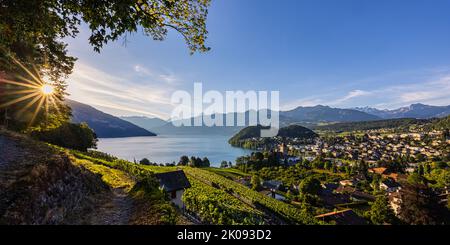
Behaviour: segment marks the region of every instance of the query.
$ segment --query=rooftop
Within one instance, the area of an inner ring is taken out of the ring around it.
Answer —
[[[179,171],[174,171],[170,172],[162,173],[155,174],[155,176],[159,181],[160,185],[165,191],[170,192],[180,190],[191,187],[190,183],[187,178],[185,174],[182,170],[177,170]]]

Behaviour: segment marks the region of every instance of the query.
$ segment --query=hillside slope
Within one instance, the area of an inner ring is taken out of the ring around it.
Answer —
[[[424,119],[438,117],[444,117],[450,114],[450,106],[436,106],[428,105],[417,103],[409,106],[403,107],[397,109],[389,110],[381,110],[374,108],[369,107],[355,108],[357,110],[371,114],[385,119],[402,118],[413,118]]]
[[[103,225],[148,224],[187,223],[183,216],[178,215],[176,211],[159,191],[157,182],[149,182],[150,175],[143,179],[132,175],[126,170],[133,169],[124,165],[119,165],[93,157],[89,157],[75,151],[71,151],[56,147],[32,140],[25,136],[0,129],[0,224],[96,224]],[[169,220],[163,215],[169,215],[174,218]],[[150,187],[148,183],[154,183]]]
[[[299,125],[289,125],[291,126],[284,127],[279,129],[277,136],[293,138],[312,139],[318,136],[315,132],[309,129]],[[228,142],[232,145],[239,145],[239,142],[248,139],[255,138],[259,138],[262,129],[267,128],[260,125],[255,126],[250,126],[243,129],[233,136]]]
[[[142,136],[155,136],[155,134],[147,130],[137,126],[129,122],[114,116],[107,114],[96,109],[88,105],[84,104],[71,100],[66,100],[66,102],[72,109],[72,121],[76,123],[80,123],[85,122],[94,130],[98,137],[103,138],[129,137]]]
[[[160,127],[168,123],[168,122],[159,118],[151,118],[143,116],[122,116],[124,117],[119,117],[122,119],[140,127],[152,132],[156,132],[154,130],[154,128]]]
[[[334,108],[327,106],[318,105],[313,107],[298,107],[292,110],[288,111],[284,111],[280,112],[280,116],[283,116],[285,121],[290,119],[290,123],[307,122],[312,122],[316,123],[321,122],[342,122],[363,121],[367,121],[381,119],[377,116],[373,115],[361,111],[350,109],[346,109]]]
[[[3,131],[0,131],[0,176],[0,224],[84,224],[90,222],[85,214],[91,213],[94,209],[99,197],[109,192],[109,188],[98,176],[83,168],[78,167],[72,164],[70,159],[66,154],[60,153],[44,144],[35,142],[22,136]]]
[[[398,119],[389,119],[372,121],[352,122],[338,123],[325,125],[321,125],[313,126],[312,129],[317,130],[339,132],[346,131],[350,132],[351,131],[365,130],[388,129],[394,129],[392,128],[403,129],[405,132],[410,126],[417,125],[422,125],[426,124],[430,122],[430,120],[425,119],[403,118]]]

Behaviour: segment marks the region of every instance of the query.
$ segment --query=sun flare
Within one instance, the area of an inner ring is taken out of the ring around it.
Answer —
[[[18,75],[16,80],[11,80],[0,77],[0,90],[3,90],[0,95],[9,95],[10,97],[7,101],[3,100],[0,104],[0,108],[6,108],[17,104],[22,103],[21,108],[17,108],[17,116],[21,116],[24,115],[26,110],[30,110],[32,114],[29,120],[29,126],[33,123],[38,113],[43,110],[48,114],[50,106],[55,109],[58,114],[59,112],[59,105],[61,101],[56,94],[58,93],[53,85],[44,81],[35,68],[32,70],[28,69],[17,60],[13,58],[13,60],[17,65],[23,69],[25,73],[29,75],[29,78]]]
[[[49,95],[53,94],[54,92],[54,87],[52,85],[48,84],[44,84],[43,86],[42,84],[41,90],[42,94],[46,96]]]

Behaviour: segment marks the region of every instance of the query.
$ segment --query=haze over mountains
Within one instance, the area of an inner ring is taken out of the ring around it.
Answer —
[[[137,126],[129,122],[116,117],[98,110],[91,106],[84,104],[71,100],[66,99],[66,103],[72,108],[72,122],[77,123],[85,122],[93,129],[99,138],[131,137],[138,136],[154,136],[157,135],[147,130]]]
[[[143,116],[129,116],[127,117],[119,117],[122,119],[132,123],[142,128],[149,130],[163,126],[169,122],[159,118],[151,118]]]
[[[406,107],[402,107],[397,109],[391,110],[381,110],[374,108],[368,107],[354,108],[357,110],[370,114],[377,116],[384,119],[403,118],[414,118],[423,119],[437,117],[444,117],[450,114],[450,106],[434,106],[418,103]]]
[[[347,109],[333,108],[328,106],[319,105],[311,107],[298,107],[295,109],[288,111],[284,111],[280,112],[280,116],[284,116],[284,120],[290,120],[293,122],[307,122],[311,123],[326,122],[343,122],[364,121],[368,121],[380,119],[380,117],[362,111],[351,109]]]
[[[238,132],[245,127],[249,125],[248,121],[249,111],[242,113],[234,113],[235,119],[240,115],[244,114],[246,119],[245,126],[215,126],[211,127],[205,126],[198,126],[192,127],[188,126],[176,127],[171,122],[156,118],[150,118],[143,116],[139,116],[123,117],[119,118],[102,112],[90,106],[74,101],[68,100],[68,104],[72,107],[74,122],[87,122],[89,126],[95,130],[99,137],[122,137],[145,136],[152,136],[156,134],[165,135],[219,135],[230,136]],[[283,127],[294,124],[301,125],[306,127],[313,128],[319,124],[328,123],[372,121],[387,119],[410,118],[425,119],[450,115],[450,106],[433,106],[421,104],[412,104],[412,105],[393,110],[383,110],[367,107],[348,109],[334,108],[327,106],[320,105],[309,107],[298,107],[292,110],[280,112],[280,127]],[[224,124],[226,116],[218,114],[215,116],[223,116]],[[272,112],[268,111],[269,117]],[[191,118],[192,123],[195,118]]]

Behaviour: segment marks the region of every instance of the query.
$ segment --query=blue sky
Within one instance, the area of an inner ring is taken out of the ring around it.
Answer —
[[[190,55],[184,42],[179,34],[171,32],[165,41],[159,42],[138,33],[127,36],[127,45],[121,40],[106,46],[99,55],[88,44],[88,30],[84,27],[77,39],[68,39],[70,54],[79,58],[74,73],[68,80],[70,97],[81,102],[87,103],[113,115],[143,115],[167,118],[173,108],[169,96],[178,89],[193,91],[193,82],[202,82],[205,90],[280,90],[280,102],[282,109],[291,109],[297,106],[309,106],[319,104],[345,108],[360,106],[370,106],[380,108],[395,108],[419,102],[436,105],[450,105],[450,1],[434,0],[376,0],[290,0],[213,0],[208,17],[207,27],[209,31],[208,45],[213,49],[207,53]]]

